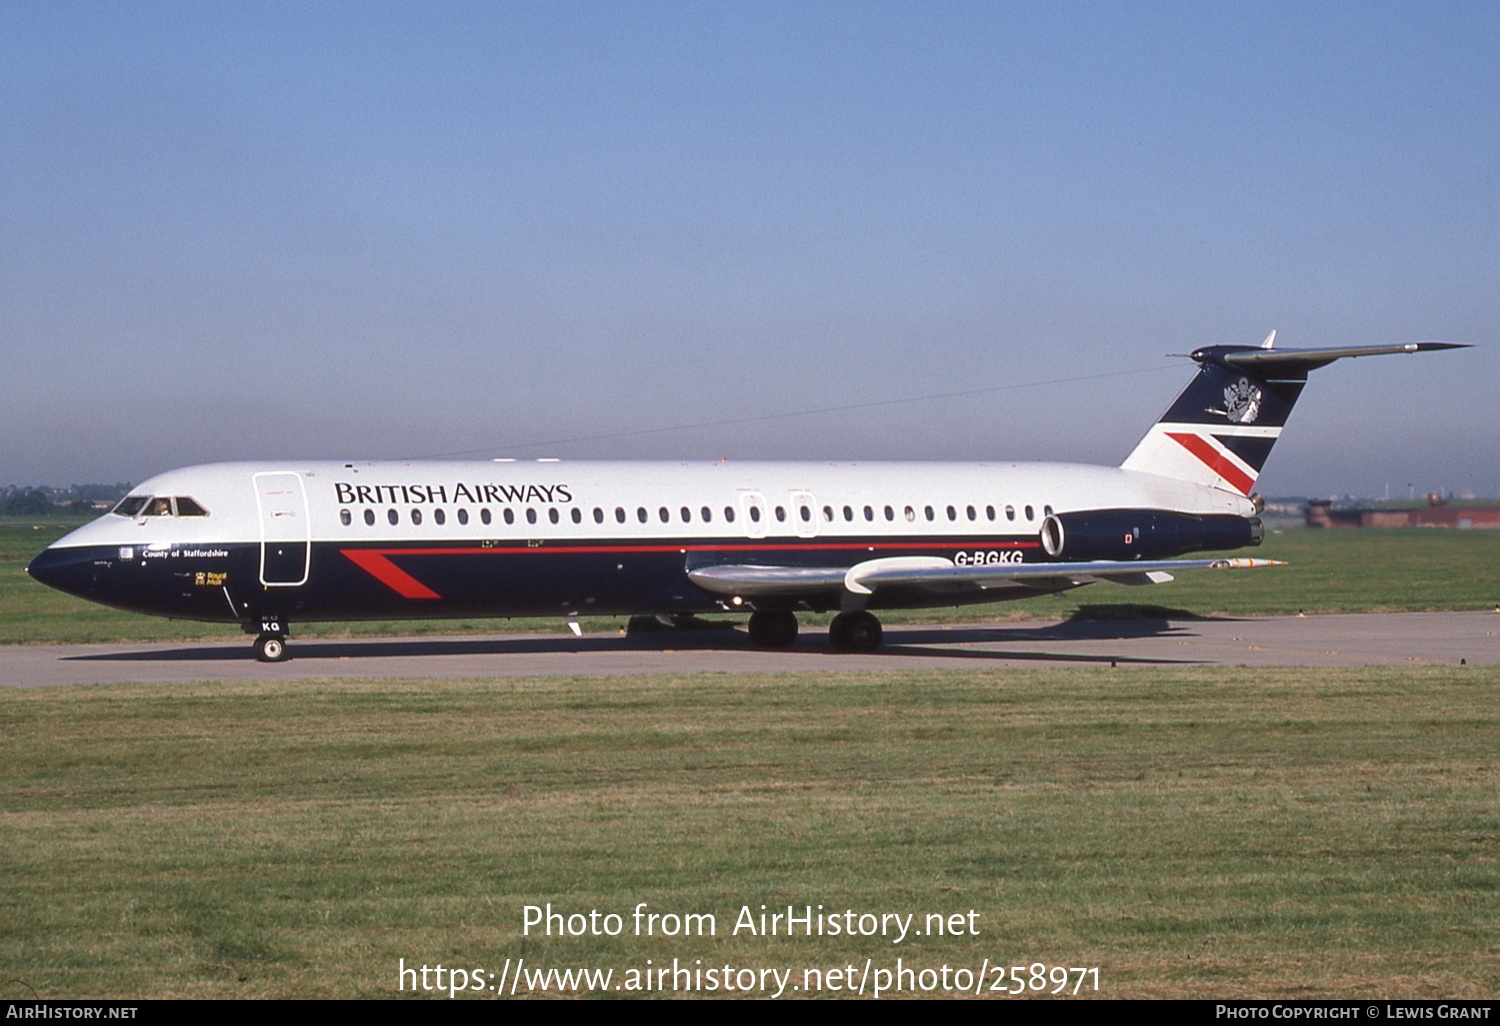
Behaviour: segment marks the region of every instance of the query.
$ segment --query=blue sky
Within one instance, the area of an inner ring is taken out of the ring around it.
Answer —
[[[1214,342],[1257,342],[1273,327],[1288,347],[1440,339],[1477,344],[1463,353],[1349,362],[1318,372],[1261,481],[1267,494],[1398,494],[1442,488],[1500,494],[1500,318],[1500,7],[1492,3],[1207,4],[35,3],[6,0],[0,13],[0,337],[7,389],[0,415],[0,483],[136,480],[180,464],[240,458],[390,458],[457,453],[615,457],[1051,459],[1117,463],[1188,379],[1190,364],[1164,356]],[[968,396],[763,420],[748,418],[986,389]]]

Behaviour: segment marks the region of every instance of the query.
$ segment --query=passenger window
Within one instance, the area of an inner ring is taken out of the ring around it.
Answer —
[[[775,516],[778,522],[785,522],[786,518],[786,512],[783,506],[778,505],[774,508]]]
[[[874,512],[872,507],[868,505],[863,507],[863,511],[866,521],[874,521]]]
[[[930,522],[935,519],[935,512],[932,506],[929,505],[924,507],[924,512],[926,520]]]
[[[847,505],[843,507],[843,517],[846,522],[852,522],[854,519],[854,514],[852,508]]]
[[[988,520],[992,522],[996,519],[995,507],[992,505],[986,505],[986,515]]]
[[[1031,505],[1027,505],[1024,510],[1026,519],[1029,521],[1034,519],[1034,510]]]
[[[549,521],[553,524],[557,524],[560,519],[560,512],[554,507],[548,509],[548,515]]]
[[[536,509],[528,507],[525,511],[525,516],[528,523],[534,525],[537,521]]]
[[[812,515],[812,508],[803,504],[799,509],[800,518],[805,522],[810,522]]]
[[[735,519],[735,509],[731,506],[726,506],[724,512],[726,522],[733,523]]]
[[[376,519],[373,509],[366,509],[364,512],[364,521],[369,526],[374,526]]]
[[[490,509],[485,508],[480,511],[481,522],[485,525],[491,524],[492,520],[492,515]]]
[[[967,517],[969,521],[975,521],[977,517],[976,511],[974,506],[970,505],[966,507]]]
[[[581,510],[575,507],[571,511],[571,518],[574,524],[580,524],[582,521],[582,515]]]
[[[461,525],[467,525],[469,518],[469,514],[465,508],[462,508],[457,511],[457,519]]]
[[[1015,521],[1015,510],[1013,506],[1007,505],[1005,508],[1006,519],[1010,521]]]
[[[615,513],[617,523],[624,524],[626,521],[626,513],[623,507],[617,507]]]
[[[593,517],[595,522],[601,524],[604,522],[605,517],[603,509],[596,506],[593,510]]]
[[[915,522],[915,512],[912,506],[906,506],[904,509],[904,517],[907,522]]]
[[[644,507],[638,507],[637,513],[638,521],[642,524],[648,523],[648,513]]]
[[[951,505],[946,507],[947,518],[950,522],[956,520],[957,518],[955,507]]]
[[[711,508],[705,505],[701,510],[701,517],[704,522],[711,522],[712,516]]]
[[[884,515],[887,522],[894,521],[895,516],[893,508],[888,505],[884,507]]]
[[[749,514],[752,521],[758,523],[761,518],[761,513],[758,506],[751,505],[749,508]]]
[[[352,517],[351,512],[347,509],[340,509],[340,520],[342,525],[349,526],[352,522]]]
[[[685,506],[681,508],[681,517],[683,522],[687,523],[691,521],[691,510]]]
[[[437,525],[445,525],[446,516],[444,510],[439,508],[435,510],[433,516]]]
[[[1049,505],[1044,505],[1043,510],[1044,516],[1049,516],[1053,515],[1053,508]]]
[[[399,517],[398,512],[394,509],[389,509],[387,515],[388,523],[393,526],[397,525],[399,522]]]
[[[663,523],[668,523],[670,518],[670,511],[665,507],[660,507],[658,512],[660,521]]]
[[[423,519],[421,511],[417,509],[413,509],[410,511],[411,521],[413,525],[421,525]]]
[[[515,520],[514,510],[510,508],[505,508],[502,512],[503,518],[506,524],[513,524]]]
[[[824,506],[823,511],[824,521],[830,523],[834,521],[834,512],[832,506]]]

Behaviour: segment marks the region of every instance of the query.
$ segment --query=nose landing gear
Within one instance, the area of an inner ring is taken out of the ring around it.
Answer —
[[[273,635],[260,635],[254,643],[254,653],[257,660],[263,662],[279,662],[286,658],[285,638]]]
[[[287,632],[285,623],[278,617],[262,617],[260,623],[257,637],[253,645],[254,654],[257,661],[271,663],[283,661],[287,658],[286,647]],[[254,629],[246,624],[246,631],[250,632]]]

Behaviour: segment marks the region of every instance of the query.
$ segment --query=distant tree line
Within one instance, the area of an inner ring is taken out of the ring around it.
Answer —
[[[0,487],[0,516],[33,517],[58,516],[91,516],[112,505],[130,491],[130,483],[73,485],[65,489],[42,486],[17,486],[11,485]]]

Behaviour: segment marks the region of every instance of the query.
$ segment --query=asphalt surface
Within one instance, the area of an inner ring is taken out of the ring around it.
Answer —
[[[833,653],[823,629],[806,628],[793,649],[765,650],[753,647],[742,627],[574,636],[563,634],[289,641],[289,660],[274,665],[254,662],[248,642],[0,647],[0,686],[29,687],[100,683],[283,680],[317,678],[382,679],[722,673],[764,673],[1085,666],[1354,666],[1500,664],[1500,612],[1479,612],[1173,620],[1153,619],[887,627],[883,649],[867,656]]]

